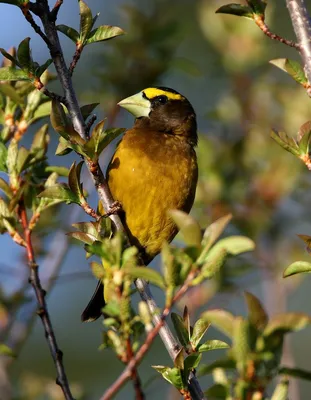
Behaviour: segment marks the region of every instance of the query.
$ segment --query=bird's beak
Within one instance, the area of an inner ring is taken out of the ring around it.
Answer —
[[[148,117],[151,110],[151,104],[149,100],[143,97],[143,92],[139,92],[139,93],[124,99],[119,102],[118,105],[124,108],[132,114],[137,118],[142,117]]]

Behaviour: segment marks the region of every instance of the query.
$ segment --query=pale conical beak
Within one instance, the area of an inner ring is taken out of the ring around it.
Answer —
[[[139,92],[139,93],[124,99],[119,102],[118,105],[124,108],[132,114],[137,118],[142,117],[148,117],[151,110],[151,104],[149,100],[143,97],[143,92]]]

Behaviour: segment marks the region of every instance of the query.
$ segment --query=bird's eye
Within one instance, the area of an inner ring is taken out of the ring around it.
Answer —
[[[157,96],[155,100],[157,100],[155,101],[161,104],[166,104],[168,100],[167,96],[163,95],[159,96]]]

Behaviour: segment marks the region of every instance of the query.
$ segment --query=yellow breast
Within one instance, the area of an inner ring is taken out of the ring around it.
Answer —
[[[145,250],[147,256],[145,261],[150,261],[161,249],[163,241],[171,241],[177,232],[176,226],[166,212],[171,209],[178,209],[189,213],[194,200],[198,172],[195,152],[192,146],[176,136],[152,131],[142,131],[138,129],[133,129],[126,132],[115,153],[108,167],[108,183],[114,199],[120,201],[125,214],[125,221],[133,241],[137,246]]]

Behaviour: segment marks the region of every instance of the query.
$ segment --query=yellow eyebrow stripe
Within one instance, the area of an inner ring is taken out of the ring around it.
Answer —
[[[158,96],[165,95],[168,99],[175,100],[179,100],[183,99],[183,96],[179,94],[174,93],[167,91],[162,90],[157,88],[148,88],[144,90],[143,91],[148,99],[150,99],[154,98]]]

